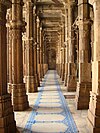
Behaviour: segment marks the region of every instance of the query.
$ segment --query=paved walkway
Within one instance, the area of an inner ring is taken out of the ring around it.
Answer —
[[[48,71],[48,72],[44,79],[42,83],[42,87],[40,87],[38,95],[36,100],[28,119],[25,127],[23,131],[23,132],[28,133],[32,132],[35,133],[77,133],[77,129],[72,116],[66,103],[66,101],[61,91],[60,86],[58,80],[59,78],[56,72],[57,71]]]

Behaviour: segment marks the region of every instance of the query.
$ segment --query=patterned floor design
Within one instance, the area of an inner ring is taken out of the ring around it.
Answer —
[[[75,122],[74,121],[69,109],[66,103],[66,101],[61,91],[61,89],[58,81],[59,77],[56,72],[57,71],[48,71],[48,72],[43,81],[42,87],[40,88],[37,100],[34,106],[30,116],[27,122],[23,132],[26,133],[78,133]]]

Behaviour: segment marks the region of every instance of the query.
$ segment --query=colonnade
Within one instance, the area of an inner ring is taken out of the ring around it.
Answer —
[[[65,56],[62,56],[66,59],[63,59],[65,62],[65,68],[61,67],[61,59],[62,61],[61,57],[58,63],[57,61],[57,69],[58,73],[63,80],[62,81],[64,80],[64,85],[66,86],[66,90],[70,92],[76,91],[75,99],[76,105],[76,109],[80,110],[84,109],[88,109],[88,125],[91,133],[99,133],[100,131],[100,120],[99,115],[100,111],[100,105],[99,101],[100,97],[99,90],[99,82],[100,72],[99,68],[100,52],[100,47],[99,43],[100,37],[99,38],[100,27],[99,25],[100,19],[99,15],[100,11],[100,4],[99,0],[84,0],[72,1],[70,0],[68,4],[66,5],[65,6],[65,11],[67,15],[65,17],[65,43],[64,41],[65,46],[58,45],[58,53],[64,49],[65,49]],[[65,69],[65,73],[62,75],[59,73],[64,70],[61,69]]]
[[[10,0],[0,0],[0,34],[0,108],[0,132],[10,133],[11,132],[16,132],[16,123],[14,119],[14,115],[13,111],[23,111],[29,107],[28,98],[26,93],[33,93],[38,91],[38,87],[40,86],[40,82],[46,73],[48,69],[48,61],[46,52],[45,39],[45,33],[42,25],[42,21],[37,14],[37,10],[36,1],[28,0],[24,4],[22,0],[12,0],[12,4]],[[99,18],[100,10],[100,4],[99,0],[79,0],[77,1],[69,0],[67,4],[64,5],[65,17],[65,21],[61,25],[58,35],[59,39],[57,42],[56,59],[56,69],[66,87],[66,91],[76,91],[75,102],[76,100],[76,109],[88,109],[88,126],[90,127],[91,133],[99,133],[100,131],[100,84],[100,68],[99,62],[100,58],[100,39],[99,35],[100,29],[100,16]],[[93,13],[93,17],[92,19],[90,13]]]

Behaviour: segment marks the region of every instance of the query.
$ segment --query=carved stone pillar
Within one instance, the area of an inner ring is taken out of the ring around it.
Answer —
[[[70,2],[69,4],[68,11],[68,31],[69,29],[68,33],[69,39],[68,38],[69,42],[69,48],[68,46],[69,49],[68,54],[69,52],[68,59],[69,57],[68,62],[68,69],[67,84],[67,91],[76,91],[76,78],[75,73],[76,69],[75,64],[75,56],[74,58],[75,52],[75,36],[74,31],[72,27],[72,26],[74,22],[74,11],[75,3],[74,2]]]
[[[62,73],[61,78],[63,82],[64,80],[65,68],[65,47],[63,45],[62,52]]]
[[[22,10],[23,4],[22,0],[12,0],[12,24],[11,22],[12,30],[12,97],[14,110],[18,111],[20,110],[24,110],[28,108],[29,107],[28,103],[28,99],[26,94],[25,85],[23,82],[23,62],[22,45],[22,30],[23,26],[22,15]]]
[[[33,32],[33,28],[34,30],[33,25],[33,6],[34,6],[32,2],[32,0],[31,2],[30,0],[26,2],[27,13],[25,14],[27,14],[26,17],[27,17],[26,19],[27,23],[26,34],[27,41],[26,39],[26,46],[27,58],[26,69],[27,67],[26,72],[27,70],[26,75],[26,84],[27,92],[32,93],[32,92],[36,92],[37,91],[37,87],[36,83],[34,67],[35,60],[34,59],[34,51],[33,46],[34,48],[33,44],[34,46],[33,42],[34,44],[33,39],[34,39],[33,36],[34,38]]]
[[[47,73],[48,69],[48,62],[47,61],[48,59],[46,47],[46,41],[44,44],[44,75]]]
[[[43,34],[42,27],[40,27],[40,52],[39,50],[40,54],[39,52],[40,56],[40,78],[42,81],[43,75]]]
[[[37,28],[37,24],[38,26],[37,22],[38,24],[37,19],[36,12],[36,8],[34,5],[34,10],[33,14],[34,22],[33,20],[34,24],[33,23],[34,27],[34,48],[33,46],[34,50],[34,73],[36,81],[37,87],[40,86],[39,77],[38,72],[37,68],[38,70],[37,59],[37,46],[38,42],[37,44],[38,39],[37,38],[37,31],[38,33]]]
[[[65,15],[66,13],[65,20],[65,47],[66,45],[65,50],[65,55],[66,53],[65,60],[65,74],[64,83],[65,87],[67,84],[68,70],[68,52],[69,48],[68,41],[68,10],[65,6]]]
[[[0,0],[0,133],[7,133],[16,132],[16,125],[14,120],[14,116],[13,109],[11,101],[11,95],[7,93],[7,42],[6,37],[7,33],[6,24],[6,16],[7,8],[10,8],[11,6],[11,2],[8,0],[3,0],[5,1]]]
[[[57,46],[55,47],[57,47],[56,60],[56,69],[59,76],[60,74],[60,43],[58,39]],[[58,38],[60,38],[59,35],[58,33]]]
[[[37,18],[37,66],[38,70],[39,82],[41,80],[41,76],[40,75],[41,72],[40,69],[41,71],[40,66],[40,21],[38,15]]]
[[[10,94],[12,90],[11,86],[12,86],[11,82],[12,84],[12,38],[11,25],[12,15],[12,11],[13,10],[9,9],[7,11],[7,25],[6,23],[7,31],[7,79],[8,85],[7,89],[8,87],[8,91]]]
[[[59,58],[60,56],[60,72],[59,75],[61,79],[62,73],[62,48],[63,50],[62,45],[62,37],[61,33],[62,35],[62,30],[60,30],[59,43],[60,44],[59,47],[60,53],[59,51],[60,55]]]
[[[88,113],[88,122],[89,128],[91,133],[99,133],[100,131],[100,1],[98,0],[92,0],[91,3],[92,5],[93,3],[94,15],[94,56],[93,60],[94,59],[92,63],[92,90],[90,96],[90,101]]]
[[[62,60],[61,67],[62,68],[61,71],[62,69],[61,73],[61,77],[62,81],[64,81],[64,77],[65,69],[65,45],[64,47],[65,43],[64,45],[65,38],[64,33],[65,35],[65,29],[64,22],[61,28],[61,47],[62,45],[61,50],[61,62]]]
[[[79,81],[77,82],[77,86],[76,101],[76,105],[77,109],[88,109],[89,106],[90,92],[92,88],[91,79],[91,64],[89,58],[89,51],[90,51],[89,47],[89,43],[90,39],[89,41],[90,36],[89,33],[90,35],[89,29],[90,31],[89,15],[89,9],[88,0],[81,0],[83,1],[78,0],[78,13],[79,19],[78,23],[79,29]]]

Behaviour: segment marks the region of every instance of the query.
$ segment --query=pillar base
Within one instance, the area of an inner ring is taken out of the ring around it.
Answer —
[[[39,78],[38,74],[35,74],[36,83],[37,89],[40,85]]]
[[[10,83],[8,83],[7,86],[8,93],[11,93],[12,91],[12,84]]]
[[[38,71],[39,77],[39,81],[42,81],[42,77],[41,70],[41,64],[38,64]]]
[[[29,107],[28,98],[26,94],[25,85],[24,83],[20,84],[12,84],[12,99],[14,111],[22,111],[28,108]]]
[[[44,70],[44,75],[47,73],[48,69],[48,64],[44,64],[43,66]]]
[[[65,75],[64,80],[64,85],[67,86],[67,82],[68,72],[68,63],[66,63],[65,66],[65,73],[64,77]]]
[[[56,69],[59,76],[60,76],[60,64],[56,64]]]
[[[76,108],[79,110],[84,109],[88,109],[89,107],[90,96],[90,92],[92,89],[92,83],[90,82],[83,82],[81,83],[77,82],[76,96]]]
[[[76,81],[76,77],[72,75],[68,76],[67,77],[67,90],[68,92],[72,92],[76,91],[76,85],[77,85]]]
[[[66,87],[67,85],[67,78],[68,76],[65,72],[64,84]]]
[[[13,108],[11,102],[11,95],[9,94],[5,94],[7,95],[0,96],[0,133],[16,133],[16,124],[14,118]]]
[[[91,92],[90,95],[90,100],[88,114],[88,125],[91,133],[100,133],[100,96],[96,95],[95,93]]]
[[[59,75],[61,79],[62,74],[61,76],[62,72],[62,64],[60,64],[60,70]]]
[[[61,78],[63,82],[64,80],[65,74],[64,76],[65,70],[65,64],[62,64],[62,71]]]
[[[26,76],[26,87],[27,93],[32,93],[37,92],[37,86],[36,82],[37,78],[36,80],[35,76]]]

